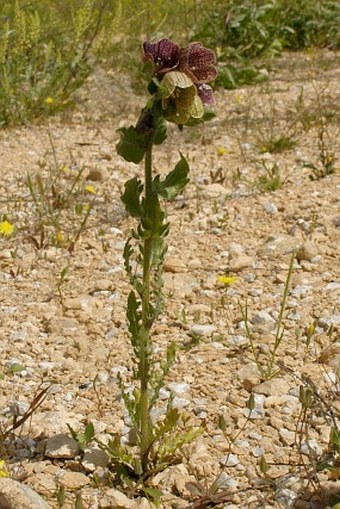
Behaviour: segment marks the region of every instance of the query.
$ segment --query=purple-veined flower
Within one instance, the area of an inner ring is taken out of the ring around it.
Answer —
[[[211,50],[203,47],[201,43],[191,43],[186,47],[180,49],[178,70],[182,71],[190,77],[195,84],[205,84],[214,80],[217,75],[217,70],[215,66],[216,62],[216,58],[215,53]]]
[[[178,65],[179,61],[179,55],[180,49],[178,45],[172,41],[168,39],[163,39],[158,42],[154,43],[147,41],[143,43],[144,55],[143,59],[145,63],[149,58],[154,62],[156,74],[164,74],[170,71],[175,69]]]
[[[168,121],[183,125],[191,119],[200,119],[204,113],[204,105],[212,107],[215,103],[212,89],[207,83],[216,78],[217,74],[215,53],[198,42],[192,43],[182,49],[174,42],[168,39],[162,39],[155,43],[147,41],[143,44],[144,53],[143,61],[152,60],[154,67],[154,74],[157,78],[156,83],[164,112],[164,116]]]

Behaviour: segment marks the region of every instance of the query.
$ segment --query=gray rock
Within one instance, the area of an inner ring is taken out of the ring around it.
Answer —
[[[307,455],[307,456],[312,454],[321,455],[323,451],[322,447],[313,439],[309,440],[307,440],[302,443],[300,449],[301,454]]]
[[[228,455],[220,461],[221,465],[231,467],[238,465],[240,461],[239,460],[238,456],[234,454],[228,454]]]
[[[168,386],[172,393],[173,392],[176,396],[180,397],[186,395],[190,392],[190,388],[189,384],[185,383],[181,383],[173,382],[168,385]]]
[[[273,378],[273,379],[265,381],[254,388],[254,392],[258,394],[262,394],[266,396],[270,396],[287,394],[289,389],[289,385],[286,381],[279,378]]]
[[[90,484],[90,479],[84,474],[80,472],[67,471],[63,470],[59,476],[58,474],[58,482],[63,485],[67,489],[72,490],[76,490],[80,489],[84,486]]]
[[[318,255],[318,250],[314,243],[310,241],[305,241],[299,248],[297,251],[296,256],[297,260],[302,261],[302,260],[311,261],[315,257]]]
[[[287,428],[281,428],[279,431],[279,435],[283,445],[290,446],[295,443],[295,433],[286,429]]]
[[[318,325],[324,329],[329,329],[327,328],[333,325],[333,326],[340,325],[340,315],[331,315],[331,316],[319,318],[318,323]]]
[[[86,470],[91,472],[95,471],[99,467],[106,468],[109,462],[109,458],[107,454],[101,449],[93,447],[87,447],[84,452],[84,456],[82,460],[82,464],[85,469]]]
[[[105,494],[100,501],[99,504],[100,509],[136,509],[139,507],[138,502],[133,501],[121,492],[114,488],[110,488]]]
[[[9,478],[0,478],[0,505],[1,509],[49,509],[49,505],[35,492],[28,486]]]
[[[281,489],[277,491],[275,495],[275,499],[282,507],[286,509],[290,509],[294,507],[295,500],[296,500],[298,496],[294,491],[287,489]]]
[[[229,268],[231,272],[235,272],[236,273],[241,271],[244,269],[249,267],[253,265],[254,261],[252,257],[243,255],[244,256],[238,256],[234,258],[231,258],[230,262],[229,263]]]
[[[195,324],[191,327],[190,331],[191,333],[202,337],[206,337],[211,336],[214,331],[215,331],[215,327],[211,325]]]
[[[264,449],[260,447],[254,447],[251,451],[253,456],[256,458],[258,458],[264,455]]]
[[[79,453],[79,448],[77,442],[72,438],[65,434],[58,434],[48,439],[46,446],[45,452],[45,456],[52,458],[63,458],[67,459],[74,458]]]
[[[325,290],[329,291],[340,290],[340,283],[336,282],[330,282],[330,284],[329,282],[325,288]]]
[[[278,211],[278,209],[275,204],[274,204],[270,202],[266,202],[262,204],[264,210],[268,213],[272,214],[276,214]]]
[[[278,235],[273,235],[267,238],[263,246],[260,247],[258,251],[258,255],[262,257],[266,257],[275,258],[279,256],[291,254],[292,252],[297,250],[300,246],[300,241],[296,238],[292,236],[284,234],[280,234]]]
[[[164,263],[164,267],[163,267],[165,272],[176,273],[183,273],[187,272],[187,267],[186,265],[181,258],[172,256],[167,256],[165,259]]]
[[[253,316],[251,319],[251,323],[255,325],[260,324],[271,323],[275,323],[275,321],[272,317],[267,311],[263,310],[253,315]]]

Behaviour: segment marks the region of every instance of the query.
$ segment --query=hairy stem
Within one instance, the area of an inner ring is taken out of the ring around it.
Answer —
[[[142,322],[140,358],[139,370],[140,378],[140,421],[141,443],[141,460],[143,472],[147,470],[150,436],[149,400],[148,383],[149,379],[150,363],[149,357],[150,353],[150,288],[151,266],[153,243],[153,239],[149,237],[144,239],[143,244],[143,271],[142,294]],[[145,155],[145,170],[144,179],[145,201],[145,207],[146,209],[151,198],[152,188],[152,157],[153,139],[152,137]]]

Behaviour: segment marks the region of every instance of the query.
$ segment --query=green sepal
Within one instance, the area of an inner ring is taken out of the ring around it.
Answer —
[[[140,180],[135,177],[125,182],[125,190],[121,198],[121,199],[125,206],[127,213],[132,217],[140,218],[142,214],[142,210],[140,197],[143,189],[143,186]]]
[[[213,119],[216,115],[216,113],[210,108],[206,106],[204,108],[204,115],[199,118],[191,118],[183,125],[190,127],[192,127],[209,121]]]
[[[150,136],[148,133],[139,132],[135,127],[131,126],[132,127],[118,129],[117,131],[120,135],[120,140],[116,146],[117,153],[121,156],[128,162],[132,162],[138,165],[142,160],[146,152]]]
[[[154,178],[153,185],[155,191],[165,199],[171,200],[178,195],[188,182],[190,178],[186,178],[189,172],[189,166],[187,161],[184,156],[180,152],[181,159],[176,165],[174,169],[169,173],[163,181],[160,180],[160,176],[158,175]]]

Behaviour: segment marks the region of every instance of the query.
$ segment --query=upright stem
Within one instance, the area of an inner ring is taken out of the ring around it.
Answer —
[[[139,374],[140,372],[140,421],[141,443],[141,460],[143,472],[146,472],[148,460],[150,433],[149,424],[150,420],[149,415],[149,399],[148,386],[150,363],[149,357],[150,353],[150,280],[151,271],[152,245],[152,238],[145,238],[143,242],[143,266],[142,299],[142,331],[141,336]],[[145,204],[146,208],[151,198],[152,188],[152,159],[153,137],[151,137],[145,156],[145,171],[144,178]]]

